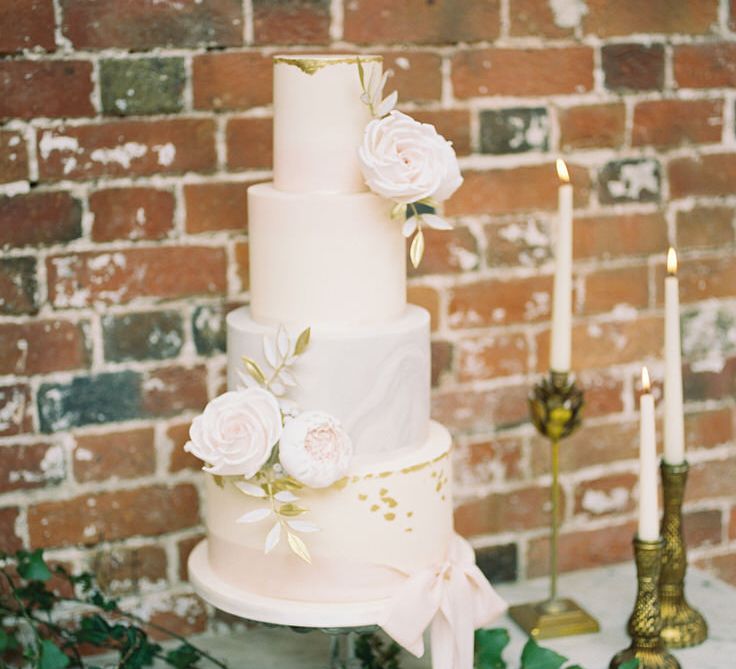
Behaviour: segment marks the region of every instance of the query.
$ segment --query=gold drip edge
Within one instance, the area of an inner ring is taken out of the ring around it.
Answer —
[[[308,75],[312,75],[321,69],[330,65],[343,64],[356,64],[359,60],[362,62],[382,62],[382,56],[376,55],[357,55],[331,58],[317,58],[309,56],[298,57],[290,56],[273,56],[274,63],[280,63],[295,66]]]

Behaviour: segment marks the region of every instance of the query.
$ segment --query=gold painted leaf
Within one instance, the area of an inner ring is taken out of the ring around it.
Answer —
[[[214,481],[218,487],[223,488],[224,488],[224,481],[222,476],[220,475],[212,475]]]
[[[364,71],[362,63],[360,57],[358,57],[357,60],[357,64],[359,76],[359,78],[362,90],[365,90]]]
[[[303,488],[302,484],[290,477],[285,477],[273,481],[272,485],[272,489],[274,493],[286,490],[294,492]]]
[[[300,333],[297,339],[295,346],[295,355],[301,355],[307,348],[310,342],[311,334],[311,329],[312,328],[308,327]]]
[[[312,563],[311,557],[304,541],[296,535],[288,531],[287,536],[289,545],[291,549],[296,555],[309,564]]]
[[[302,514],[308,510],[304,508],[292,503],[287,503],[281,505],[278,509],[278,514],[283,516],[290,517],[294,517]]]
[[[259,383],[262,384],[266,384],[266,378],[263,372],[257,363],[253,360],[243,355],[242,359],[245,366],[246,370],[251,377]]]
[[[399,220],[405,218],[406,214],[407,206],[405,203],[398,203],[394,205],[391,211],[391,218],[394,220]]]
[[[410,249],[410,259],[414,268],[418,267],[423,257],[425,245],[423,232],[421,228],[418,228],[416,233],[412,241]]]

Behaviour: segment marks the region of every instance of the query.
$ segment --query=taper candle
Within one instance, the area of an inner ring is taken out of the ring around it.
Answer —
[[[570,370],[571,350],[572,288],[572,247],[573,191],[567,168],[563,160],[558,159],[556,164],[560,185],[558,192],[558,218],[553,301],[552,328],[550,348],[550,367],[553,371],[566,372]]]
[[[664,461],[671,465],[683,464],[685,457],[684,423],[683,408],[683,392],[681,366],[681,347],[679,301],[679,282],[677,276],[677,256],[674,249],[670,247],[667,257],[667,276],[665,280],[665,372],[664,395],[665,414],[664,427]]]
[[[640,397],[640,464],[638,538],[643,541],[656,541],[660,536],[659,527],[658,495],[657,486],[658,474],[655,429],[654,399],[651,393],[650,381],[647,367],[642,367],[642,393]]]

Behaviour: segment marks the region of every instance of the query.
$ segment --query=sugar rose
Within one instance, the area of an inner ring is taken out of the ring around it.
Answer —
[[[399,203],[413,203],[430,197],[438,202],[448,199],[457,189],[463,181],[452,144],[439,134],[432,125],[419,122],[405,114],[394,110],[385,117],[371,121],[366,127],[362,144],[358,150],[363,176],[368,187],[376,194]]]
[[[254,476],[268,459],[282,432],[282,420],[277,399],[269,392],[260,388],[249,389],[226,392],[208,403],[203,413],[195,418],[190,429],[190,440],[183,448],[205,462],[204,471],[218,475],[243,475],[246,479]]]
[[[323,412],[317,411],[306,411],[287,421],[282,432],[279,450],[280,462],[286,472],[296,480],[311,488],[324,488],[343,477],[347,472],[353,453],[353,446],[350,438],[335,418]]]

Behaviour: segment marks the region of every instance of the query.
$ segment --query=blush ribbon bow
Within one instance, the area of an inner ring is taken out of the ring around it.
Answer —
[[[507,605],[495,591],[475,563],[474,551],[468,542],[455,534],[445,562],[412,574],[391,599],[382,627],[386,633],[418,658],[424,654],[423,632],[431,623],[431,652],[433,669],[473,669],[474,630],[490,623],[506,611]]]

